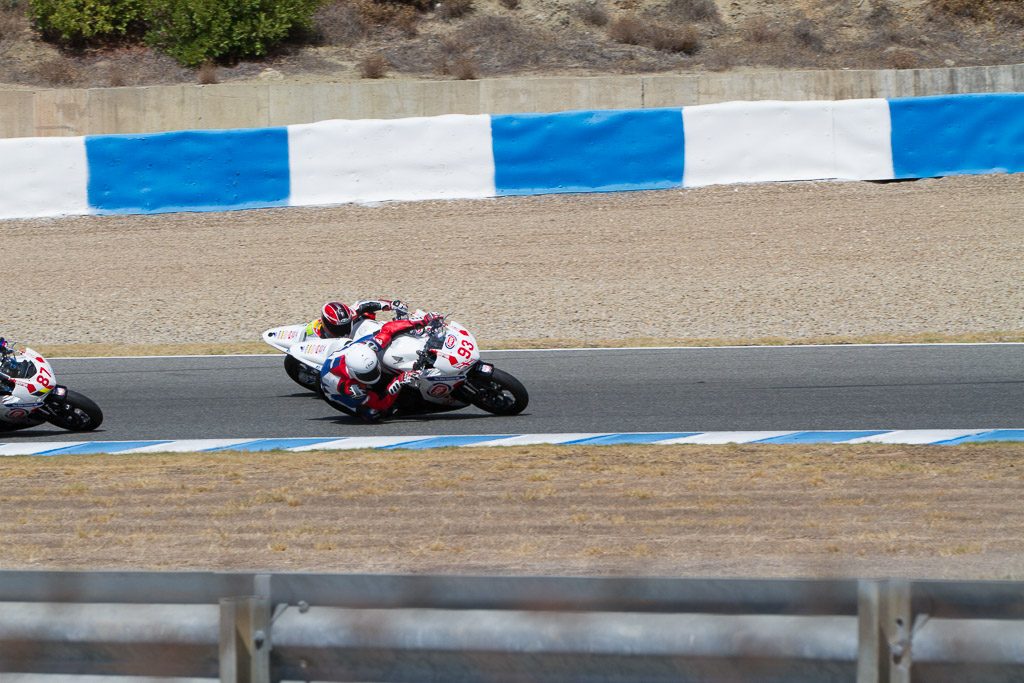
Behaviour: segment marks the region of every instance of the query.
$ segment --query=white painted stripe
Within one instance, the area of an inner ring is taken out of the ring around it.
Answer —
[[[886,100],[861,99],[840,102],[820,101],[780,102],[776,101],[734,102],[684,107],[685,151],[684,186],[693,187],[716,184],[829,179],[892,178],[892,165],[889,132],[890,123],[888,105]]]
[[[835,177],[840,179],[863,180],[892,179],[894,175],[891,142],[891,121],[888,99],[853,99],[833,102],[834,151],[836,163]]]
[[[33,455],[61,448],[65,448],[82,444],[87,442],[77,441],[72,441],[68,442],[39,442],[11,443],[0,445],[0,456],[29,455]]]
[[[84,137],[41,137],[0,139],[0,185],[3,189],[0,204],[0,219],[13,218],[25,218],[87,214],[91,212],[88,202],[88,164]]]
[[[394,200],[457,199],[493,197],[496,193],[490,115],[446,115],[442,116],[384,120],[336,120],[288,126],[291,191],[290,204],[294,206]]]
[[[948,440],[981,433],[990,430],[898,430],[876,435],[857,438],[843,442],[848,444],[869,443],[876,443],[916,445],[932,444]]]
[[[439,448],[446,443],[466,437],[487,439],[473,443],[453,444],[461,447],[482,446],[517,446],[546,444],[563,445],[604,436],[620,437],[657,435],[661,433],[573,433],[506,435],[422,435],[375,437],[346,437],[285,449],[294,452],[325,450],[344,450],[391,447],[431,440]],[[813,443],[851,444],[876,443],[917,445],[938,444],[963,437],[988,433],[1006,432],[1008,428],[989,428],[970,430],[899,430],[837,442],[825,440],[805,442]],[[657,445],[751,443],[785,435],[807,435],[809,431],[723,431],[719,432],[704,432],[685,437],[664,439],[647,443]],[[117,450],[112,453],[125,454],[169,452],[209,452],[213,449],[228,449],[237,445],[267,441],[280,442],[281,438],[267,439],[199,439],[158,442],[132,449]],[[37,455],[81,445],[101,445],[108,443],[112,446],[125,442],[107,442],[60,441],[38,442],[28,441],[24,443],[0,443],[0,456],[17,455]],[[601,445],[605,444],[585,443],[579,445]]]
[[[255,439],[196,439],[194,440],[180,440],[161,443],[125,450],[117,452],[126,454],[137,453],[178,452],[186,452],[201,451],[252,442]]]
[[[608,435],[610,433],[555,433],[551,434],[535,434],[527,435],[513,436],[470,445],[487,446],[511,446],[545,444],[562,444],[568,442]]]
[[[404,437],[349,437],[312,445],[307,445],[286,449],[292,452],[296,452],[320,450],[345,450],[369,448],[379,448],[431,437],[421,436],[406,436]]]
[[[727,432],[711,432],[685,437],[664,440],[655,443],[662,445],[677,444],[714,444],[737,443],[748,443],[765,439],[796,433],[791,431],[741,431]]]
[[[691,187],[719,184],[834,178],[834,152],[831,103],[818,101],[794,102],[731,102],[683,108],[685,139],[684,186]]]

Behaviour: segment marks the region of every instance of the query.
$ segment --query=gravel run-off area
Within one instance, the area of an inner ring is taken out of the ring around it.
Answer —
[[[1024,333],[1024,175],[954,177],[890,183],[844,182],[776,183],[628,193],[614,193],[136,216],[98,216],[6,221],[1,227],[5,253],[18,276],[0,294],[3,335],[33,345],[258,341],[264,328],[312,319],[324,301],[375,297],[400,298],[419,308],[449,312],[484,341],[609,340],[800,339],[871,335]]]

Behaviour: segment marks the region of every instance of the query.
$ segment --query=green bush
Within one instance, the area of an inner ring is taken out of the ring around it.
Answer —
[[[58,37],[74,42],[88,42],[99,43],[117,40],[140,29],[143,16],[143,0],[30,0],[30,13],[43,35],[52,38]]]
[[[148,0],[146,15],[151,27],[145,38],[149,44],[163,51],[184,65],[194,67],[210,61],[262,56],[286,38],[293,29],[310,27],[312,14],[323,4],[325,0]]]

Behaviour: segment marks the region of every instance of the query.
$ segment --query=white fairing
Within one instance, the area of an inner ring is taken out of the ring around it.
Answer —
[[[438,351],[432,368],[425,371],[420,379],[419,388],[424,400],[442,405],[461,406],[467,404],[455,400],[450,394],[466,379],[466,374],[479,360],[480,354],[475,338],[457,322],[447,322],[443,344]],[[412,370],[428,340],[428,336],[422,333],[398,334],[382,352],[382,365],[393,373]]]
[[[364,336],[377,334],[384,324],[374,319],[366,318],[362,318],[353,326],[351,338],[357,340]]]
[[[385,368],[397,374],[403,371],[411,371],[418,358],[419,352],[425,347],[426,338],[407,334],[403,334],[395,337],[381,354],[382,364]]]
[[[10,394],[5,394],[0,397],[0,420],[12,423],[19,423],[27,421],[30,415],[44,405],[44,397],[57,384],[51,365],[41,356],[30,348],[20,351],[16,351],[13,357],[19,363],[27,361],[32,364],[33,372],[27,377],[11,377],[15,384]]]
[[[352,341],[345,338],[318,340],[297,344],[288,349],[287,353],[309,367],[319,370],[328,357]]]
[[[262,337],[265,342],[279,350],[287,352],[289,348],[295,344],[300,343],[306,340],[306,334],[307,324],[297,324],[269,329],[263,333]]]
[[[308,322],[269,329],[263,333],[262,337],[264,341],[278,350],[286,352],[293,346],[307,341],[320,341],[319,337],[309,335],[307,331],[309,327]],[[368,335],[373,335],[380,331],[383,323],[367,318],[362,318],[354,325],[351,339],[356,339]]]
[[[448,374],[457,374],[464,373],[478,361],[480,357],[479,349],[475,339],[466,329],[457,323],[452,322],[447,325],[447,334],[444,345],[437,353],[437,359],[434,363],[434,367]]]

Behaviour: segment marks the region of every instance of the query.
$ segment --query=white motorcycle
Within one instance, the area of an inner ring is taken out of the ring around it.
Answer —
[[[381,392],[394,377],[405,371],[420,371],[419,382],[403,387],[391,414],[408,415],[455,410],[472,405],[495,415],[517,415],[528,406],[529,395],[522,383],[512,375],[480,360],[480,351],[474,336],[461,325],[453,321],[439,319],[431,322],[427,327],[397,334],[380,353],[382,376],[374,389]],[[317,392],[335,409],[350,414],[351,410],[326,398],[320,386],[320,370],[328,358],[353,340],[347,338],[306,340],[302,338],[284,349],[293,362],[289,374],[295,381]],[[302,325],[270,329],[262,335],[265,341],[280,349],[284,343],[300,336]],[[375,333],[383,324],[370,320],[370,325],[357,328],[355,338]]]
[[[321,340],[313,331],[311,322],[268,329],[262,335],[262,339],[271,346],[287,354],[292,347],[307,341],[312,343],[339,341],[335,339]],[[320,377],[320,368],[322,364],[311,367],[301,361],[295,356],[289,354],[284,357],[284,368],[289,377],[303,388],[319,393]],[[352,338],[341,338],[344,343],[379,332],[383,324],[370,317],[363,317],[353,324]]]
[[[103,419],[103,413],[97,404],[87,397],[56,383],[55,376],[49,362],[30,348],[14,350],[0,337],[0,432],[34,427],[46,422],[58,427],[72,431],[91,431],[99,427]]]

